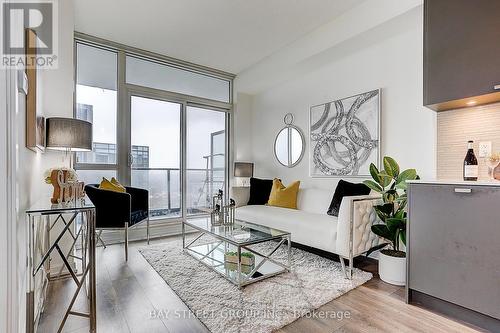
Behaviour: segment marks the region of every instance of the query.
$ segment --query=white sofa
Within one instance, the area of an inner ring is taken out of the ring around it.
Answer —
[[[349,279],[352,275],[352,266],[353,258],[364,253],[379,243],[379,238],[371,232],[371,226],[379,219],[373,209],[373,205],[380,203],[380,197],[372,195],[344,197],[342,201],[338,217],[331,216],[326,213],[330,204],[334,191],[315,189],[300,189],[298,195],[297,209],[282,208],[264,205],[241,205],[248,202],[248,194],[234,188],[231,192],[237,203],[236,218],[245,221],[259,224],[290,232],[293,242],[340,255],[343,271]],[[346,270],[344,259],[349,260],[349,270]]]

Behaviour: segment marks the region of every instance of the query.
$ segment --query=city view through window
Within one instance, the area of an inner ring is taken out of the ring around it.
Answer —
[[[75,117],[91,122],[93,126],[93,152],[77,152],[76,165],[79,178],[87,184],[100,182],[103,177],[109,178],[113,177],[134,187],[149,189],[150,217],[183,217],[183,193],[185,193],[185,210],[188,215],[207,213],[212,197],[219,189],[224,189],[226,176],[226,112],[230,98],[230,80],[223,79],[160,63],[126,55],[125,67],[121,74],[125,81],[125,87],[118,84],[118,51],[78,42],[76,48],[77,64]],[[118,89],[124,89],[128,99],[124,109],[118,110]],[[121,147],[128,151],[128,161],[118,155]],[[192,95],[198,105],[207,105],[207,108],[190,106],[191,98],[187,95]],[[228,103],[223,109],[213,106],[215,104]],[[184,151],[186,165],[181,169]],[[183,171],[186,179],[185,189],[182,181]],[[185,133],[185,143],[182,139],[181,133]],[[170,98],[184,102],[169,101]],[[131,122],[123,122],[124,117]]]
[[[131,186],[149,189],[150,194],[150,208],[152,217],[181,217],[180,128],[180,104],[133,96],[131,102],[131,156],[132,160],[131,175]],[[211,198],[218,190],[224,188],[225,170],[225,113],[199,108],[187,107],[187,163],[186,176],[187,180],[186,195],[187,214],[205,213],[210,206]],[[77,162],[89,164],[116,164],[117,145],[114,130],[116,126],[116,115],[112,110],[116,102],[114,98],[115,92],[99,88],[77,85],[78,102],[76,109],[76,117],[93,123],[93,152],[77,153]],[[102,177],[116,177],[116,170],[78,170],[81,179],[87,183],[98,183]]]

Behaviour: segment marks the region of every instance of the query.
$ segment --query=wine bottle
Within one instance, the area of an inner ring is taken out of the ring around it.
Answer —
[[[468,141],[468,148],[467,153],[464,160],[463,169],[463,179],[466,181],[477,181],[478,177],[478,162],[473,150],[473,141]]]

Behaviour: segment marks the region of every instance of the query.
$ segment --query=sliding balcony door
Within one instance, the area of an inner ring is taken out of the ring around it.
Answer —
[[[187,195],[186,199],[187,211],[187,215],[194,215],[206,213],[210,209],[212,196],[217,193],[219,189],[225,191],[226,185],[226,129],[227,117],[225,112],[199,107],[187,106],[186,113],[186,127],[187,137],[186,141],[187,159],[186,181],[187,187]]]
[[[150,194],[150,213],[153,219],[175,218],[205,214],[209,211],[212,196],[220,190],[226,191],[227,162],[226,155],[227,130],[228,116],[224,110],[211,109],[207,107],[191,106],[186,103],[170,101],[161,94],[141,94],[141,92],[132,92],[128,95],[130,115],[129,165],[126,172],[132,186],[148,189]]]
[[[131,147],[129,155],[129,160],[131,175],[131,186],[148,189],[150,198],[150,213],[152,218],[167,218],[178,217],[182,215],[181,205],[182,201],[181,194],[181,120],[182,104],[156,99],[137,96],[130,96],[130,112],[131,126],[130,137]]]

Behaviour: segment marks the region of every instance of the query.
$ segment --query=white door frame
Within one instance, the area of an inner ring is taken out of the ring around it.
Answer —
[[[17,71],[13,69],[0,70],[0,166],[0,294],[0,332],[17,332],[24,331],[20,314],[24,313],[19,304],[20,290],[25,281],[18,281],[18,257],[17,230],[16,195],[17,135]]]
[[[18,221],[17,210],[17,191],[18,143],[18,113],[17,70],[13,68],[0,69],[0,332],[24,332],[26,327],[24,320],[25,309],[20,309],[24,304],[21,293],[25,283],[24,278],[20,282],[18,272],[20,263],[25,261],[19,257],[18,230],[18,223],[24,223],[24,221]],[[5,0],[1,3],[9,4],[11,0]]]
[[[0,331],[8,332],[7,320],[8,298],[8,278],[8,248],[7,237],[8,231],[7,222],[8,224],[7,199],[8,192],[7,179],[8,174],[7,167],[7,128],[6,124],[7,104],[7,74],[5,70],[0,70],[0,143],[0,202],[0,271],[6,273],[0,273]]]

